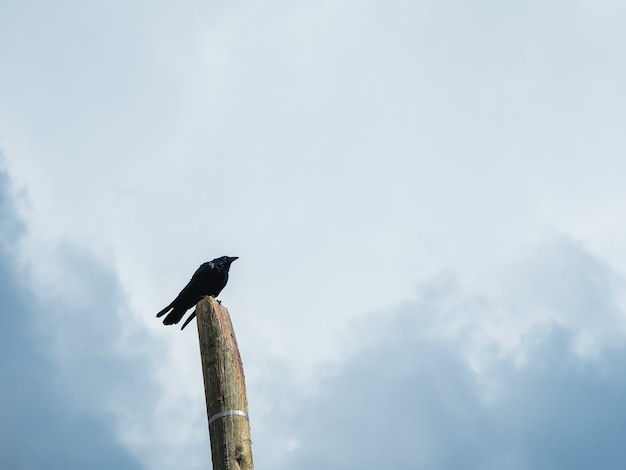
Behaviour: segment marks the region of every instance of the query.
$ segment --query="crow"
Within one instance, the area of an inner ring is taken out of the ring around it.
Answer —
[[[160,317],[166,313],[169,313],[162,322],[166,325],[176,324],[181,320],[187,310],[195,306],[203,297],[208,296],[217,297],[227,283],[230,265],[239,257],[233,257],[223,256],[202,264],[196,271],[189,282],[172,302],[155,316]],[[181,330],[197,315],[195,310],[184,323]]]

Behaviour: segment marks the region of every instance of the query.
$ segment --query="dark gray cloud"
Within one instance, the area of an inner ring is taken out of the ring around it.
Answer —
[[[31,289],[28,269],[19,266],[16,255],[25,227],[16,212],[9,178],[4,170],[0,169],[0,296],[2,300],[3,324],[0,330],[0,374],[2,381],[0,388],[0,467],[14,470],[49,468],[80,469],[137,469],[141,466],[117,441],[113,429],[103,416],[106,410],[99,410],[101,398],[127,378],[136,361],[125,362],[119,355],[111,355],[110,344],[119,338],[119,332],[97,320],[99,315],[111,322],[122,301],[119,285],[112,273],[102,269],[88,254],[80,254],[68,248],[67,252],[75,256],[72,263],[66,255],[66,270],[75,271],[86,291],[76,293],[77,297],[91,299],[90,314],[77,308],[76,299],[57,297],[55,303],[45,304],[45,299],[52,300],[51,292],[36,297]],[[55,346],[50,340],[58,334],[50,330],[43,336],[43,330],[49,329],[45,316],[65,308],[75,322],[63,325],[61,329],[68,331],[76,338],[83,338],[84,348],[73,350],[81,367],[60,366],[51,351]],[[83,387],[89,391],[80,393],[83,403],[77,400],[75,390]],[[41,263],[52,262],[42,258]]]
[[[515,306],[501,299],[498,305],[484,298],[471,298],[448,276],[421,286],[417,300],[386,317],[377,316],[355,328],[368,345],[352,354],[341,369],[321,382],[318,392],[292,408],[287,430],[293,449],[281,468],[368,469],[383,468],[528,470],[542,468],[592,469],[626,469],[626,459],[621,442],[626,412],[626,342],[618,330],[611,335],[604,330],[595,331],[593,353],[581,352],[581,340],[588,333],[580,311],[600,322],[617,317],[616,296],[619,288],[610,269],[582,248],[566,240],[541,250],[517,279],[529,301],[519,303],[514,294],[508,294]],[[470,361],[471,347],[493,311],[509,311],[497,315],[520,314],[516,309],[543,309],[546,314],[519,333],[517,346],[509,348],[498,345],[497,337],[482,342],[478,361]],[[614,329],[619,330],[619,320],[613,320]]]

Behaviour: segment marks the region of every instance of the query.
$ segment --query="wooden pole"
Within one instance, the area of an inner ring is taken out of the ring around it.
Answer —
[[[250,432],[247,401],[243,368],[234,332],[228,310],[212,297],[205,297],[196,305],[198,331],[206,400],[213,465],[213,470],[253,470]]]

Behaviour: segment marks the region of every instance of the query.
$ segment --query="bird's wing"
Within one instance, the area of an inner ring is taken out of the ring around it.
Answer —
[[[215,264],[211,261],[202,264],[195,272],[187,284],[176,297],[171,304],[157,314],[158,318],[171,310],[173,311],[165,317],[164,324],[178,323],[186,311],[192,307],[206,294],[203,287],[207,282],[208,278],[212,278],[218,274]],[[183,327],[192,319],[195,317],[195,311]]]
[[[211,261],[201,264],[192,277],[192,279],[198,276],[201,276],[215,269],[215,264]]]

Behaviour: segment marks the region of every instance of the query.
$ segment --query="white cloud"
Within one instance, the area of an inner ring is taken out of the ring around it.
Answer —
[[[538,260],[517,279],[529,302],[522,302],[502,284],[499,300],[468,295],[449,277],[423,284],[415,300],[400,307],[391,315],[374,315],[354,325],[354,335],[361,338],[359,345],[336,371],[320,381],[318,392],[284,406],[279,394],[273,413],[262,419],[283,432],[265,432],[256,447],[262,458],[275,447],[282,448],[284,461],[280,468],[379,468],[383,466],[438,469],[555,468],[621,468],[624,464],[623,454],[619,449],[620,423],[626,411],[624,372],[625,339],[622,326],[625,312],[616,309],[613,301],[625,291],[623,281],[615,284],[609,267],[572,243],[560,243],[537,250]],[[518,323],[517,317],[531,306],[542,312],[515,331],[516,344],[505,344],[496,323]],[[597,322],[579,315],[582,308],[608,327],[602,330],[588,328]],[[581,339],[594,343],[593,352],[578,347]],[[287,450],[291,441],[299,443],[292,451]],[[496,329],[488,328],[495,319]]]
[[[313,387],[321,364],[339,365],[346,350],[361,347],[361,338],[345,339],[355,321],[411,298],[414,285],[449,271],[465,292],[433,328],[433,334],[464,335],[474,350],[473,369],[481,362],[481,334],[497,338],[498,344],[518,349],[521,332],[549,310],[559,328],[567,305],[535,303],[511,285],[505,295],[512,305],[501,302],[503,274],[524,268],[518,263],[543,242],[563,236],[580,241],[591,256],[610,261],[616,276],[626,270],[623,175],[624,165],[624,32],[619,21],[624,7],[618,2],[584,2],[564,7],[558,2],[528,2],[516,5],[493,2],[323,2],[216,5],[212,2],[183,1],[171,6],[135,1],[86,6],[65,0],[51,7],[40,2],[10,5],[0,20],[0,106],[0,143],[8,156],[10,170],[32,199],[22,253],[41,282],[57,277],[56,289],[74,274],[49,263],[38,263],[64,243],[77,244],[117,273],[131,320],[121,326],[122,337],[140,335],[148,350],[162,350],[163,363],[150,372],[159,377],[159,425],[178,430],[177,443],[205,431],[201,419],[177,410],[174,399],[202,408],[194,335],[163,328],[153,315],[174,296],[201,262],[223,254],[241,256],[222,299],[231,310],[252,388],[261,391],[266,371],[281,361],[290,375],[285,390]],[[596,337],[622,332],[617,306],[600,318],[576,309],[576,346],[590,354]],[[455,311],[479,312],[483,322],[469,327]]]

